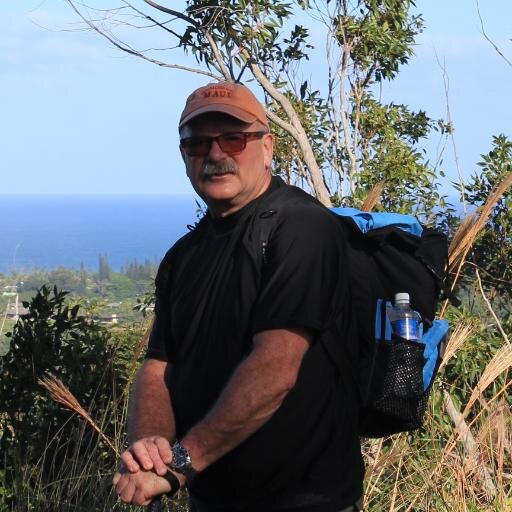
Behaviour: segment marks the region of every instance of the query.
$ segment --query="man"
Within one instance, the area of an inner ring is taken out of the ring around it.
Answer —
[[[221,82],[200,88],[189,96],[179,124],[181,152],[189,180],[208,206],[208,213],[195,229],[175,244],[162,261],[156,280],[155,320],[145,361],[137,376],[129,424],[129,449],[122,454],[123,469],[114,476],[114,485],[123,502],[146,505],[157,494],[176,491],[180,485],[188,487],[191,510],[199,512],[333,512],[358,510],[355,504],[362,494],[363,467],[357,430],[358,399],[351,369],[356,367],[356,357],[348,335],[349,305],[343,244],[336,218],[311,197],[271,175],[273,143],[264,109],[249,89],[238,83]],[[348,372],[339,372],[331,354],[342,354]],[[272,222],[268,240],[260,240],[263,222]],[[270,203],[278,209],[267,209]]]

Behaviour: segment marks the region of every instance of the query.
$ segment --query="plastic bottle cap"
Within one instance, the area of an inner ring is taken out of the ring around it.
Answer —
[[[395,304],[405,304],[403,303],[409,304],[410,300],[410,298],[409,293],[403,292],[401,293],[399,293],[395,294]]]

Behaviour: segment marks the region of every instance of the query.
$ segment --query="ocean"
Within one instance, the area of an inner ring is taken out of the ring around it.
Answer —
[[[16,195],[0,195],[0,273],[8,274],[14,271],[30,272],[36,269],[53,269],[58,267],[79,268],[82,262],[89,270],[98,270],[99,254],[106,255],[111,267],[116,271],[126,264],[135,260],[142,264],[146,259],[158,263],[172,244],[189,230],[187,226],[197,221],[197,205],[194,197],[176,196],[156,196]]]
[[[106,255],[110,265],[115,271],[135,260],[141,264],[147,259],[157,264],[173,243],[188,231],[187,225],[193,224],[198,220],[196,198],[191,196],[87,195],[0,195],[0,273],[9,274],[14,271],[29,272],[38,269],[53,269],[58,267],[77,268],[83,263],[87,269],[97,271],[100,254]],[[452,199],[453,204],[458,205],[458,198]]]

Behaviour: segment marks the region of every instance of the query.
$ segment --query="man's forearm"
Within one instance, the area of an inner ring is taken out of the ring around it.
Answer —
[[[182,442],[189,452],[195,469],[201,471],[237,446],[262,426],[274,413],[279,408],[290,389],[294,386],[303,356],[309,346],[310,338],[305,331],[275,330],[255,336],[255,347],[248,357],[239,365],[214,407],[207,416],[187,433]]]
[[[167,367],[167,363],[150,359],[144,362],[138,373],[130,406],[128,426],[128,440],[130,444],[142,438],[158,435],[166,438],[171,442],[175,437],[175,423],[169,391],[165,382],[165,374]]]

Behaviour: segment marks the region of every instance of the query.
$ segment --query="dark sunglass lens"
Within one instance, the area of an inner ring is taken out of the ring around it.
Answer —
[[[222,151],[229,153],[234,153],[241,152],[245,148],[246,142],[245,134],[241,133],[233,133],[229,134],[225,134],[218,137],[218,141]]]
[[[211,138],[207,137],[190,137],[192,138],[185,139],[181,141],[181,146],[185,152],[190,156],[202,156],[208,153],[211,142]]]

